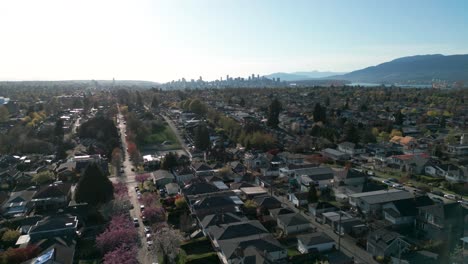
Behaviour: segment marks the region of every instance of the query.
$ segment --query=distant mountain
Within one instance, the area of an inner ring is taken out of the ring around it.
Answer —
[[[333,72],[328,72],[312,71],[310,72],[298,72],[288,73],[280,72],[267,75],[264,76],[271,79],[273,78],[277,78],[279,77],[281,81],[298,81],[314,79],[323,78],[336,75],[341,75],[345,73]]]
[[[393,84],[397,83],[402,84],[425,84],[430,83],[434,79],[451,82],[458,81],[468,81],[468,55],[452,55],[446,56],[439,54],[433,55],[420,55],[400,58],[374,66],[351,72],[346,74],[326,77],[332,79],[339,79],[353,82]]]

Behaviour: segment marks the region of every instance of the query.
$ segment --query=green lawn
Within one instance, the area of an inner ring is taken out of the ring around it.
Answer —
[[[296,256],[301,254],[297,249],[297,247],[295,246],[293,247],[289,247],[287,250],[288,257],[291,257]]]
[[[175,148],[180,147],[180,143],[178,141],[176,136],[169,126],[165,125],[163,129],[146,137],[145,140],[145,144],[150,145],[158,145],[166,141],[172,142],[170,143],[172,144],[161,146],[164,148],[171,149]]]

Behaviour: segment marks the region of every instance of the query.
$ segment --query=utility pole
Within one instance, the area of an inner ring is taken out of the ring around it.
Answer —
[[[341,224],[342,212],[340,207],[339,216],[339,221],[338,236],[339,236],[338,241],[338,251],[340,251],[341,243]]]

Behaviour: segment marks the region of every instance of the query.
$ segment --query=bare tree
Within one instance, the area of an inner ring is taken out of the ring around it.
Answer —
[[[183,237],[178,230],[173,229],[166,225],[164,225],[157,228],[152,229],[157,231],[153,234],[154,242],[154,246],[152,254],[156,255],[157,251],[161,252],[164,259],[164,263],[175,263],[176,258],[179,253],[180,247],[180,243],[183,239]]]

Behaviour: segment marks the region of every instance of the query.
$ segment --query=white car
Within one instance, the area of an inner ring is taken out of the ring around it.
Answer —
[[[381,182],[389,186],[392,186],[394,183],[388,180],[384,180]]]
[[[401,184],[396,183],[398,184],[393,184],[392,187],[396,189],[403,190],[404,188],[405,187]]]
[[[444,198],[452,200],[456,200],[456,196],[452,194],[446,194],[445,193]]]

